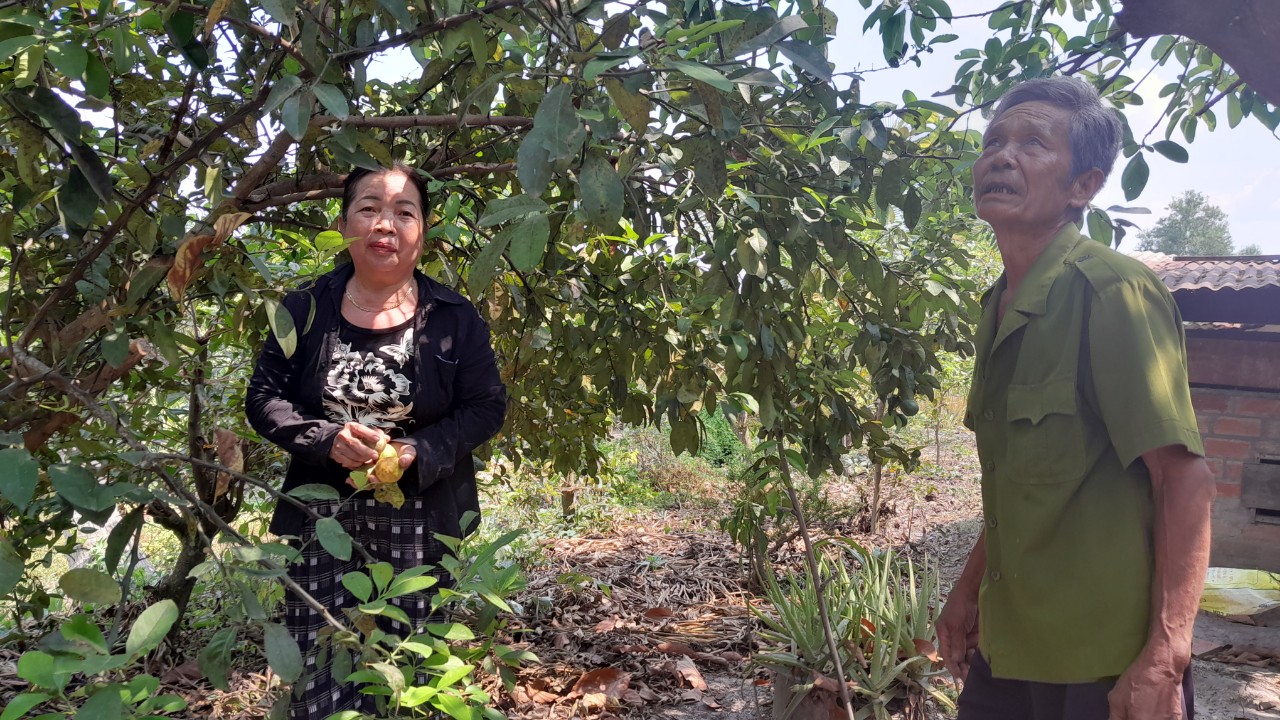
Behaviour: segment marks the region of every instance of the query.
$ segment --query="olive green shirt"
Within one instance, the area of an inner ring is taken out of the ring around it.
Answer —
[[[965,423],[975,431],[981,465],[987,568],[980,590],[980,649],[997,677],[1061,683],[1088,682],[1120,675],[1138,655],[1147,638],[1153,576],[1153,506],[1149,475],[1140,455],[1166,445],[1182,445],[1194,453],[1204,455],[1188,387],[1184,336],[1179,311],[1161,281],[1145,266],[1083,236],[1069,224],[1034,262],[997,328],[997,311],[1007,283],[1003,276],[986,297],[977,336],[977,356]]]

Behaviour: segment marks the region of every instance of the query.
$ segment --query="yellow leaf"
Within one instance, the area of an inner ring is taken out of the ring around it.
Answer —
[[[178,249],[172,266],[167,274],[167,281],[171,295],[176,300],[181,300],[189,283],[202,264],[202,253],[215,239],[213,235],[188,236]]]

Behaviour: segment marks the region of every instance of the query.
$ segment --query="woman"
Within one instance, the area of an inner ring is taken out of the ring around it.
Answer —
[[[321,517],[336,516],[349,534],[379,561],[390,562],[398,573],[412,567],[436,563],[447,551],[434,534],[459,537],[475,527],[460,528],[463,513],[479,510],[471,451],[494,435],[502,425],[507,400],[485,323],[466,299],[417,271],[424,244],[427,189],[415,170],[400,165],[376,171],[356,170],[345,180],[338,228],[350,241],[350,260],[283,300],[300,334],[296,351],[287,357],[275,337],[268,338],[247,389],[247,415],[254,429],[292,454],[283,491],[314,482],[337,488],[344,501],[313,501],[307,504]],[[290,578],[338,617],[356,601],[341,585],[341,576],[364,566],[358,552],[347,562],[333,557],[316,542],[314,518],[283,501],[277,507],[270,528],[275,535],[296,537],[303,557],[289,568]],[[317,667],[317,633],[325,624],[321,616],[291,592],[286,597],[286,623],[306,658],[306,672],[295,689],[290,718],[322,718],[372,699],[330,677],[328,665]],[[374,462],[381,439],[396,447],[404,474],[399,483],[407,501],[398,509],[365,493],[351,500],[350,473]],[[429,598],[419,595],[394,600],[418,626],[431,614]]]

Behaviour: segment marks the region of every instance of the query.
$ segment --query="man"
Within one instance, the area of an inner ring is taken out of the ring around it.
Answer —
[[[1209,554],[1209,514],[1214,485],[1204,455],[1189,394],[1180,314],[1162,283],[1145,266],[1079,234],[1078,223],[1115,163],[1122,125],[1088,84],[1068,77],[1027,81],[1002,97],[984,137],[983,153],[973,167],[975,212],[993,227],[1005,272],[985,298],[966,424],[975,431],[982,468],[984,528],[937,622],[941,651],[950,672],[965,684],[959,702],[959,720],[1164,720],[1193,717],[1189,673],[1192,629]]]

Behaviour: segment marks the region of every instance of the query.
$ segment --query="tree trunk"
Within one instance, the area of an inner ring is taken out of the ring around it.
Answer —
[[[1219,0],[1215,2],[1200,0],[1125,0],[1123,7],[1116,15],[1117,25],[1131,36],[1141,38],[1168,34],[1184,36],[1205,44],[1231,66],[1248,86],[1272,104],[1280,104],[1280,73],[1275,72],[1280,65],[1280,4],[1271,0]]]

